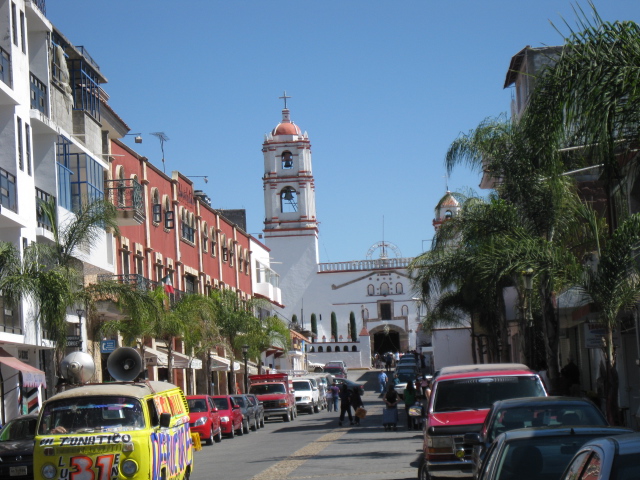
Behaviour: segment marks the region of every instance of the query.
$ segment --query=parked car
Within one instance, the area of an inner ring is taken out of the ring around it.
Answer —
[[[0,432],[0,478],[4,479],[19,480],[33,480],[34,476],[33,467],[33,459],[34,441],[38,416],[33,414],[18,417],[6,423]]]
[[[640,478],[640,434],[640,432],[595,439],[583,445],[574,456],[560,480],[636,480]]]
[[[257,413],[257,408],[248,399],[245,394],[237,394],[231,396],[238,406],[239,405],[242,412],[243,418],[243,432],[246,434],[250,433],[250,430],[258,431],[259,427]]]
[[[239,405],[237,405],[233,398],[228,395],[211,396],[220,415],[222,432],[232,438],[236,435],[243,435],[243,416]]]
[[[607,426],[608,422],[599,409],[590,401],[582,398],[553,396],[549,397],[529,397],[495,401],[487,415],[480,432],[466,434],[464,438],[464,444],[473,446],[472,458],[473,462],[473,474],[476,479],[487,449],[499,434],[513,429],[546,426],[588,425],[597,426]]]
[[[205,441],[207,445],[211,445],[215,442],[220,442],[222,438],[222,433],[220,415],[212,399],[206,395],[194,395],[186,397],[189,408],[189,425],[191,433],[198,433],[201,439]]]
[[[318,404],[319,400],[319,392],[316,386],[315,390],[312,383],[309,379],[299,378],[295,378],[293,381],[293,386],[295,393],[296,406],[299,412],[303,410],[311,414],[318,412],[319,408]]]
[[[339,386],[343,384],[346,384],[348,388],[349,388],[353,390],[358,390],[361,396],[364,395],[364,386],[361,384],[359,384],[350,380],[345,379],[336,377],[334,380]]]
[[[432,390],[426,412],[423,447],[423,460],[419,467],[419,478],[426,478],[442,476],[472,476],[473,467],[471,446],[465,447],[463,443],[464,434],[480,431],[491,405],[498,400],[522,397],[543,396],[547,395],[540,377],[523,364],[482,364],[442,368],[432,384]]]
[[[628,433],[632,430],[616,427],[611,427],[573,426],[575,427],[540,427],[512,430],[499,435],[491,445],[488,451],[478,478],[482,480],[497,480],[516,479],[520,480],[537,479],[557,479],[565,469],[574,455],[583,444],[599,437]]]
[[[263,403],[259,400],[255,394],[246,394],[246,396],[251,403],[253,404],[256,409],[256,417],[258,421],[259,428],[263,428],[265,425],[265,418],[264,407]]]
[[[324,372],[331,374],[335,379],[339,378],[346,379],[347,377],[347,373],[346,369],[342,365],[336,364],[330,365],[332,364],[327,364],[324,368]]]
[[[402,399],[403,398],[403,394],[408,382],[413,381],[415,382],[416,378],[416,371],[411,369],[405,370],[407,369],[403,369],[398,372],[396,372],[398,383],[395,382],[394,389]]]

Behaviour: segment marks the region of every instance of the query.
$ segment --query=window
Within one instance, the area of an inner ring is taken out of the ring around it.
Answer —
[[[375,293],[375,289],[373,285],[371,283],[367,288],[367,295],[369,296],[373,296]]]
[[[47,115],[47,86],[34,75],[30,72],[30,108],[37,110],[46,115]]]
[[[18,166],[21,171],[24,171],[23,145],[22,121],[21,118],[17,117],[17,144],[18,162]]]
[[[380,294],[384,296],[389,295],[390,291],[389,286],[387,283],[382,283],[380,286]]]
[[[408,317],[408,307],[409,306],[403,305],[401,309],[401,315],[406,317],[407,315]]]
[[[197,293],[197,284],[196,277],[188,274],[184,276],[185,287],[185,292],[189,294],[193,294]]]
[[[366,307],[363,311],[363,317],[365,320],[369,319],[369,311]]]
[[[124,177],[125,179],[124,166],[117,166],[117,176],[118,180],[117,184],[118,192],[117,196],[118,200],[118,206],[124,207],[126,203],[126,187]]]
[[[201,228],[202,236],[202,240],[201,240],[203,252],[207,253],[208,249],[208,226],[206,222],[205,221]]]
[[[343,346],[343,350],[344,352],[348,352],[349,351],[348,346],[344,345],[346,346]]]
[[[323,347],[321,346],[319,346],[318,349],[318,353],[323,353],[324,351]]]
[[[355,345],[353,345],[351,349],[352,352],[357,352],[357,346]]]
[[[327,346],[327,351],[326,349],[327,353],[328,353],[332,352],[332,348],[331,346]]]
[[[162,220],[162,205],[161,207],[159,192],[157,188],[153,188],[151,193],[152,201],[152,221],[156,226],[160,224]]]
[[[295,190],[291,187],[284,187],[280,193],[281,205],[281,213],[288,213],[297,212],[298,207],[297,200],[297,194]]]
[[[451,210],[447,210],[445,213],[445,219],[450,219],[452,217],[452,213]]]
[[[222,258],[223,262],[227,262],[228,260],[228,254],[229,254],[228,250],[228,246],[226,240],[226,235],[223,234],[221,238],[222,254]]]
[[[182,233],[182,238],[194,244],[195,240],[194,215],[190,212],[185,209],[182,209],[181,219]]]
[[[145,276],[144,273],[143,261],[143,257],[139,256],[136,256],[136,273],[139,275],[144,277]]]
[[[293,167],[293,156],[291,152],[287,151],[286,151],[281,154],[282,163],[282,168],[285,169],[292,169]]]
[[[164,277],[164,269],[162,264],[157,264],[155,265],[156,277],[156,281],[161,282]]]
[[[229,252],[230,252],[229,256],[229,260],[230,266],[232,266],[233,267],[235,263],[235,248],[234,243],[232,239],[230,239],[229,242]]]
[[[129,251],[123,249],[121,254],[122,266],[122,274],[126,276],[127,274],[128,276],[130,272],[129,257]]]
[[[25,21],[25,15],[23,11],[20,12],[21,39],[22,45],[21,44],[23,53],[26,53],[26,45],[25,32],[26,28]]]
[[[169,198],[166,194],[163,198],[164,202],[164,213],[165,219],[164,224],[164,228],[169,230],[174,228],[175,226],[174,213],[171,209]]]
[[[12,30],[12,34],[13,42],[17,47],[18,45],[18,32],[17,11],[16,6],[14,2],[12,2],[11,5]]]
[[[214,257],[218,256],[217,255],[217,232],[213,226],[211,229],[211,255]]]
[[[390,320],[393,318],[392,315],[392,304],[390,303],[381,303],[380,306],[380,316],[381,320]]]
[[[27,173],[32,176],[32,166],[31,143],[31,130],[29,125],[25,123],[25,135],[26,149],[26,153]]]
[[[403,284],[399,282],[399,283],[396,284],[396,294],[402,294],[403,292]]]

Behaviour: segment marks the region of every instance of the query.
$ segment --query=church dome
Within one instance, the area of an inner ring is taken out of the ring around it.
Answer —
[[[286,108],[282,110],[282,121],[273,129],[272,134],[273,136],[280,135],[303,135],[300,129],[295,123],[290,120],[290,111]]]

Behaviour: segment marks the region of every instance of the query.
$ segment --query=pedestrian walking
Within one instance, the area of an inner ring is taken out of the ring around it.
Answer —
[[[360,407],[364,408],[364,404],[358,388],[352,390],[351,405],[353,407],[354,413]],[[360,426],[360,417],[354,415],[354,419],[355,425]]]
[[[340,389],[336,382],[334,380],[334,382],[330,388],[332,396],[333,410],[337,413],[339,409],[338,405],[339,399]]]
[[[393,428],[394,431],[397,430],[398,413],[397,410],[398,399],[398,395],[394,388],[394,384],[390,384],[387,389],[387,392],[384,397],[385,407],[383,411],[383,426],[385,427],[385,431],[389,431]]]
[[[385,367],[387,372],[390,372],[392,364],[393,358],[391,354],[392,353],[387,353],[385,357]]]
[[[403,393],[403,398],[405,406],[405,410],[407,418],[407,426],[408,430],[413,430],[413,418],[409,414],[409,410],[416,402],[416,392],[413,381],[409,381]]]
[[[352,392],[347,386],[346,384],[342,384],[340,391],[340,411],[339,426],[341,426],[344,419],[346,413],[348,414],[350,425],[354,425],[353,416],[351,412]]]
[[[378,379],[380,388],[380,394],[384,394],[386,390],[388,378],[385,372],[384,371],[380,371],[378,375]]]
[[[333,397],[333,393],[331,387],[332,386],[327,386],[327,387],[325,391],[325,395],[327,407],[327,411],[329,412],[333,411],[334,404]]]

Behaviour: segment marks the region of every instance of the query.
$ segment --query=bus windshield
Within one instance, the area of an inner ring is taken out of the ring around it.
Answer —
[[[145,422],[142,408],[139,399],[127,397],[103,396],[99,397],[84,397],[70,398],[49,402],[43,409],[39,426],[39,435],[46,435],[55,434],[59,435],[79,433],[112,432],[139,430],[145,428]]]

